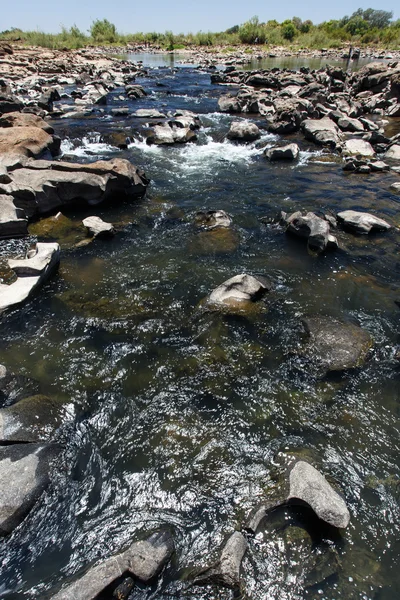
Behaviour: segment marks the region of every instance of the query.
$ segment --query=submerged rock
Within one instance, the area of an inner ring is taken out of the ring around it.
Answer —
[[[238,249],[240,242],[240,238],[237,232],[231,227],[218,224],[215,225],[208,227],[204,225],[205,231],[201,231],[194,237],[189,245],[190,252],[194,254],[205,255],[222,255],[234,253]]]
[[[350,210],[339,212],[338,215],[338,220],[344,228],[349,229],[358,233],[363,233],[368,234],[371,230],[383,231],[391,229],[391,225],[382,219],[368,213],[361,212]]]
[[[94,238],[99,237],[109,237],[115,235],[115,229],[113,225],[104,221],[99,217],[95,216],[91,216],[86,218],[82,221],[83,225],[88,229],[90,233]]]
[[[9,267],[17,274],[17,280],[10,285],[0,284],[0,313],[25,301],[33,294],[35,290],[47,280],[58,266],[60,259],[60,249],[58,243],[42,243],[38,242],[35,248],[28,251],[26,259],[8,260]]]
[[[357,325],[350,323],[344,323],[332,318],[324,317],[311,317],[303,320],[304,327],[309,337],[309,341],[306,346],[305,350],[305,354],[315,361],[325,372],[342,371],[359,367],[363,364],[372,345],[373,341],[369,333]]]
[[[346,528],[350,520],[350,514],[344,501],[333,489],[322,474],[305,461],[298,461],[291,470],[289,476],[290,489],[287,501],[300,500],[307,503],[313,510],[319,518],[331,525],[338,528]]]
[[[247,540],[240,532],[236,531],[229,538],[223,548],[219,559],[215,564],[197,574],[194,583],[198,585],[205,585],[214,583],[225,586],[229,588],[237,588],[240,584],[240,569],[243,558],[248,546]]]
[[[271,161],[282,160],[295,160],[299,155],[299,148],[297,144],[293,143],[280,147],[276,147],[268,149],[264,152],[265,156]]]
[[[162,569],[174,552],[174,542],[171,535],[167,530],[154,533],[145,540],[135,542],[125,551],[107,559],[96,566],[90,568],[76,581],[52,596],[53,600],[94,600],[106,588],[125,574],[130,574],[135,578],[145,583],[150,582]]]
[[[219,286],[207,297],[207,305],[220,305],[235,308],[239,308],[247,303],[251,303],[261,299],[263,295],[270,291],[272,286],[267,280],[262,277],[256,277],[246,274],[239,274],[227,280]]]
[[[42,218],[34,222],[29,225],[29,234],[37,236],[40,241],[57,241],[62,249],[68,249],[74,247],[83,240],[87,240],[87,231],[80,221],[73,221],[60,212],[55,215],[48,217]]]
[[[50,479],[50,463],[58,454],[60,450],[57,446],[34,444],[14,444],[0,448],[0,535],[7,535],[20,524],[32,508],[49,483]]]
[[[25,398],[14,404],[6,408],[0,409],[0,443],[9,442],[36,442],[51,441],[54,433],[61,423],[62,419],[61,408],[60,404],[45,396],[39,395]]]

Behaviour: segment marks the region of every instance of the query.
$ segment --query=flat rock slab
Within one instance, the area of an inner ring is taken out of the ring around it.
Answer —
[[[355,155],[365,157],[371,157],[371,158],[375,156],[375,152],[373,148],[369,142],[365,140],[359,139],[349,139],[344,143],[343,150],[344,155]]]
[[[94,216],[85,218],[82,222],[83,224],[89,231],[93,237],[110,237],[115,234],[115,230],[114,226],[110,223],[103,221],[100,217]]]
[[[276,147],[268,149],[264,152],[265,156],[271,161],[288,160],[294,160],[298,158],[300,150],[298,144],[292,143],[287,145],[279,147]]]
[[[243,303],[254,302],[262,298],[264,294],[271,290],[271,285],[266,279],[259,277],[254,277],[245,273],[235,276],[225,281],[210,294],[206,302],[210,305],[224,305],[230,307],[240,306]]]
[[[105,560],[96,566],[89,568],[83,576],[54,595],[52,600],[94,600],[101,592],[124,574],[129,574],[145,583],[149,582],[156,577],[173,554],[175,548],[173,538],[168,531],[154,532],[150,537],[145,540],[135,542],[125,551]]]
[[[34,444],[15,444],[8,446],[0,447],[0,535],[6,535],[18,526],[24,519],[47,486],[50,480],[49,474],[51,461],[59,454],[60,450],[57,446]]]
[[[344,323],[328,317],[311,317],[303,320],[304,327],[309,337],[309,340],[304,350],[305,354],[314,361],[326,372],[342,371],[356,368],[362,366],[373,343],[373,341],[369,333],[357,325],[349,323]]]
[[[130,115],[133,117],[144,118],[166,118],[166,115],[162,113],[155,109],[139,109]]]
[[[60,260],[60,249],[58,243],[40,243],[38,242],[35,249],[28,252],[27,258],[16,260],[8,260],[10,268],[14,270],[18,277],[16,281],[10,285],[0,284],[0,313],[24,302],[34,293],[36,289],[44,283],[58,267]]]
[[[319,518],[331,525],[338,528],[345,528],[349,524],[350,518],[350,514],[344,501],[333,489],[322,474],[305,461],[298,461],[291,470],[289,477],[290,489],[287,501],[291,501],[297,499],[307,503],[314,511]]]
[[[225,586],[229,588],[237,588],[240,584],[240,569],[242,561],[248,546],[247,540],[241,533],[237,531],[231,535],[222,549],[219,560],[213,565],[197,574],[194,583],[198,585],[205,585],[214,583]]]
[[[341,223],[344,228],[360,233],[368,234],[371,230],[384,231],[391,229],[391,225],[386,221],[368,213],[349,210],[340,212],[337,216],[339,223]]]

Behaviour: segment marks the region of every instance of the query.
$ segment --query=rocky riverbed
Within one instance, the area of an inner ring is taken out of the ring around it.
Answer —
[[[246,53],[195,53],[182,66],[155,65],[150,53],[141,63],[108,56],[102,48],[60,53],[18,47],[0,57],[0,462],[1,598],[161,598],[165,597],[279,599],[397,598],[400,582],[396,569],[400,517],[398,431],[399,375],[399,279],[400,65],[392,53],[353,72],[342,55],[303,56],[299,69],[252,67]],[[318,69],[305,63],[320,57]]]

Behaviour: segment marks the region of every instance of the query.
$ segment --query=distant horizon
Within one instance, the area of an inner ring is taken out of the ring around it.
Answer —
[[[146,10],[141,6],[132,5],[126,0],[120,0],[111,5],[103,0],[88,0],[84,3],[72,0],[65,4],[56,4],[47,0],[38,0],[34,3],[30,0],[20,0],[13,15],[13,8],[8,7],[7,14],[2,15],[1,31],[17,28],[26,31],[42,31],[46,33],[59,33],[62,27],[69,28],[75,25],[86,35],[93,21],[106,19],[115,25],[119,33],[126,34],[172,31],[174,33],[220,32],[245,22],[254,16],[258,16],[261,22],[275,19],[279,22],[296,17],[305,20],[309,19],[316,24],[349,16],[359,8],[365,9],[370,8],[393,12],[393,20],[400,19],[400,11],[392,6],[374,7],[368,2],[338,0],[334,7],[312,0],[307,4],[299,4],[293,0],[289,0],[281,5],[269,7],[267,3],[255,0],[250,10],[241,4],[224,0],[217,2],[206,0],[201,4],[192,0],[173,0],[167,5],[159,0],[150,0],[146,5]]]

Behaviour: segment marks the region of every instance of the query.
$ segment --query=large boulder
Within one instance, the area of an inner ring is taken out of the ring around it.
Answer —
[[[323,118],[321,119],[306,119],[301,125],[302,130],[306,139],[310,140],[317,144],[330,146],[335,148],[340,142],[340,136],[338,127],[330,118]]]
[[[5,155],[9,155],[19,157],[38,157],[46,152],[50,152],[54,157],[59,152],[60,144],[60,139],[49,134],[42,128],[35,126],[22,126],[18,127],[0,128],[0,159]]]
[[[311,317],[303,319],[303,323],[305,330],[308,335],[308,341],[304,349],[304,354],[312,360],[322,372],[338,372],[353,369],[362,366],[366,359],[373,342],[369,333],[357,325],[352,323],[345,323],[332,318],[324,317]]]
[[[0,239],[27,236],[27,220],[24,211],[15,206],[12,197],[4,194],[0,194]]]
[[[4,284],[0,284],[0,313],[24,302],[31,297],[35,290],[45,282],[57,268],[60,260],[60,249],[58,243],[40,243],[38,242],[35,249],[28,251],[26,259],[8,260],[9,267],[16,273],[17,277],[16,281],[9,285]]]
[[[244,273],[235,276],[227,280],[211,292],[207,299],[207,304],[211,306],[223,306],[235,308],[258,300],[269,291],[271,290],[271,284],[265,279],[261,277],[254,277]]]
[[[16,111],[20,111],[23,107],[23,103],[14,96],[4,93],[0,91],[0,113],[2,114]]]
[[[195,584],[200,585],[216,583],[233,589],[238,588],[240,584],[240,569],[242,561],[248,546],[247,540],[241,532],[235,531],[228,539],[221,551],[219,559],[211,566],[199,572],[195,578]]]
[[[361,139],[350,139],[345,141],[343,148],[343,153],[346,155],[358,155],[364,157],[375,157],[375,152],[373,148],[369,142],[365,140]]]
[[[346,229],[360,233],[368,234],[369,232],[374,230],[379,231],[385,231],[390,229],[391,225],[384,220],[368,213],[350,210],[340,212],[337,216],[339,223]]]
[[[265,156],[271,161],[286,160],[294,160],[298,158],[300,150],[296,143],[292,143],[284,146],[275,147],[268,149],[264,152]]]
[[[333,489],[322,474],[305,461],[297,461],[290,471],[289,478],[290,489],[287,501],[290,502],[297,500],[307,503],[314,511],[319,518],[331,525],[338,528],[346,528],[350,520],[350,514],[344,501]]]
[[[77,203],[95,205],[107,200],[115,198],[138,198],[144,195],[149,182],[144,173],[125,159],[113,159],[109,161],[99,161],[88,164],[70,163],[62,161],[53,162],[41,160],[28,162],[24,167],[10,172],[11,184],[0,184],[0,192],[12,195],[16,206],[24,210],[28,218]]]
[[[0,128],[19,127],[38,127],[44,130],[49,134],[53,134],[54,130],[46,121],[39,116],[29,113],[13,112],[9,112],[11,113],[4,114],[0,116]]]
[[[0,535],[6,535],[15,529],[23,520],[32,508],[49,483],[50,479],[50,463],[58,454],[60,450],[57,446],[34,444],[13,444],[0,448]]]
[[[93,600],[123,575],[130,574],[135,578],[145,583],[149,582],[154,579],[171,557],[174,551],[174,543],[171,534],[167,531],[154,532],[148,539],[135,542],[126,550],[103,561],[96,566],[90,568],[74,582],[52,596],[53,600]]]
[[[234,97],[230,95],[224,95],[219,98],[218,103],[218,107],[221,112],[237,113],[241,112],[242,108],[240,103],[237,97]]]
[[[331,234],[330,229],[330,225],[327,220],[318,217],[315,213],[309,212],[303,216],[300,210],[285,219],[286,226],[286,232],[307,239],[308,250],[319,254],[330,248],[338,248],[338,243],[336,237]]]
[[[259,138],[261,134],[259,129],[256,124],[249,121],[233,121],[231,125],[227,135],[228,139],[234,140],[245,141],[253,141]]]
[[[178,143],[185,143],[197,140],[197,136],[191,127],[183,127],[171,121],[171,122],[158,125],[151,129],[146,139],[146,143],[150,145],[152,144],[159,145],[172,145]]]

